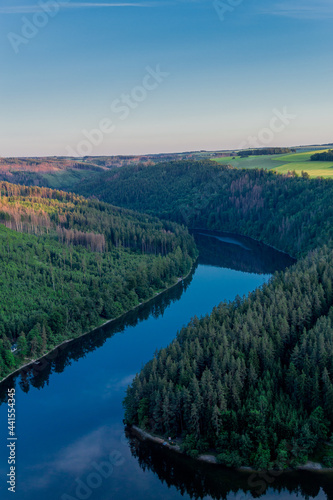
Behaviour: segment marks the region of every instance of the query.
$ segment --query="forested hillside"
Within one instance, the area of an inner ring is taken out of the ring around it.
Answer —
[[[332,247],[333,225],[333,182],[321,179],[311,180],[306,177],[282,176],[263,171],[240,171],[228,168],[211,167],[209,162],[193,164],[185,162],[155,166],[155,176],[152,168],[137,170],[132,185],[130,172],[125,172],[102,190],[101,195],[121,204],[176,220],[185,220],[189,226],[236,232],[258,238],[298,257],[298,263],[289,270],[274,277],[269,284],[242,299],[237,299],[231,304],[221,303],[209,317],[193,320],[169,347],[160,351],[153,360],[144,367],[129,389],[125,401],[126,421],[162,435],[181,438],[184,451],[194,457],[210,448],[215,449],[220,462],[227,465],[251,465],[258,469],[295,465],[315,456],[326,466],[333,466],[333,450],[326,442],[333,441],[333,294],[333,254]],[[163,193],[158,204],[158,191]],[[100,189],[95,183],[95,194]]]
[[[155,218],[115,207],[96,201],[88,201],[79,196],[45,188],[27,187],[0,183],[0,341],[0,378],[31,358],[35,358],[66,339],[75,337],[108,319],[114,318],[151,297],[158,291],[176,282],[177,278],[187,273],[196,257],[195,243],[185,229],[172,222],[162,222]],[[17,351],[13,354],[10,347],[17,342]]]
[[[239,170],[207,161],[182,161],[149,166],[126,167],[93,176],[92,181],[77,184],[76,191],[91,198],[43,188],[20,187],[1,183],[0,220],[3,225],[1,236],[1,257],[6,264],[1,277],[5,300],[2,305],[2,373],[6,373],[26,356],[33,357],[65,339],[79,334],[105,318],[111,318],[132,307],[188,271],[197,254],[192,239],[177,223],[185,223],[188,227],[233,232],[256,238],[298,258],[298,263],[284,273],[277,274],[268,285],[231,304],[220,304],[209,317],[193,320],[167,349],[162,349],[134,380],[125,400],[126,420],[156,433],[181,439],[183,450],[193,456],[210,448],[215,448],[219,461],[227,465],[251,465],[259,469],[274,466],[281,468],[303,462],[310,456],[332,467],[333,453],[328,443],[332,439],[333,425],[333,206],[333,182],[293,174],[285,176],[261,170]],[[15,356],[10,352],[10,344],[17,341],[20,350]],[[125,207],[116,208],[104,202]]]
[[[192,228],[204,228],[234,232],[253,237],[289,253],[294,256],[304,255],[308,250],[324,244],[333,238],[333,183],[329,180],[292,176],[283,176],[266,170],[239,170],[229,167],[217,165],[209,161],[195,162],[185,161],[183,162],[165,163],[150,167],[125,168],[115,173],[104,174],[91,182],[77,185],[77,190],[87,196],[95,196],[105,201],[183,223]]]
[[[216,449],[220,463],[231,466],[252,465],[258,469],[266,469],[273,463],[279,467],[306,461],[313,454],[317,447],[328,439],[332,430],[333,414],[333,311],[332,302],[333,256],[331,251],[323,250],[313,253],[260,289],[250,294],[248,298],[235,300],[232,304],[220,304],[211,315],[201,319],[194,318],[169,347],[161,350],[153,360],[146,365],[128,390],[125,402],[127,422],[149,429],[156,433],[174,437],[183,436],[183,449],[193,457],[211,448]],[[323,457],[326,465],[333,466],[333,459],[328,455]]]

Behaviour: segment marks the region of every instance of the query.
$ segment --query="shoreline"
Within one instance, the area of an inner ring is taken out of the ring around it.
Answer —
[[[147,440],[155,443],[174,452],[182,455],[186,457],[187,456],[181,449],[179,445],[170,445],[164,438],[150,434],[149,432],[143,430],[135,425],[127,426],[131,434],[133,434],[141,441]],[[309,460],[306,464],[295,466],[297,467],[281,470],[281,472],[286,472],[305,471],[324,474],[333,472],[333,468],[325,468],[319,463],[313,462]],[[187,457],[194,460],[226,468],[221,464],[219,464],[215,456],[207,453],[203,453],[196,458]],[[230,469],[242,472],[254,473],[263,472],[255,469],[249,466],[242,466],[240,467],[233,467]],[[276,469],[270,469],[266,472],[274,471],[276,473]]]
[[[198,256],[193,263],[188,273],[183,277],[179,277],[175,283],[163,289],[162,290],[146,300],[138,304],[132,308],[116,317],[105,321],[98,326],[94,327],[90,330],[83,333],[77,337],[70,338],[63,341],[39,357],[35,359],[31,360],[13,371],[0,380],[0,385],[12,376],[23,370],[23,369],[33,365],[44,359],[52,353],[66,344],[81,338],[88,335],[114,321],[118,320],[124,316],[132,311],[134,311],[141,306],[148,303],[160,295],[171,289],[176,286],[181,282],[187,279],[193,270],[196,263],[198,259]]]
[[[26,363],[0,380],[0,385],[10,377],[24,369],[38,362],[65,344],[73,341],[91,333],[108,324],[121,318],[130,312],[147,303],[180,283],[180,282],[185,280],[191,273],[199,257],[198,255],[196,259],[193,263],[190,270],[186,276],[177,279],[177,282],[156,293],[154,296],[140,303],[127,311],[116,317],[106,321],[88,331],[83,333],[77,337],[66,339],[39,357]],[[286,252],[276,248],[271,245],[246,235],[243,235],[239,233],[234,233],[226,231],[217,230],[213,230],[205,228],[188,228],[189,232],[195,232],[204,231],[207,233],[212,233],[209,235],[227,235],[233,237],[240,237],[251,240],[257,243],[265,245],[277,251],[286,255],[297,262],[297,259]]]
[[[238,237],[247,239],[268,247],[289,257],[295,261],[295,264],[299,260],[300,256],[296,257],[289,254],[289,253],[261,240],[255,238],[244,234],[236,233],[225,231],[213,229],[201,228],[188,228],[189,232],[195,232],[204,231],[212,234],[206,234],[206,236],[221,236]]]

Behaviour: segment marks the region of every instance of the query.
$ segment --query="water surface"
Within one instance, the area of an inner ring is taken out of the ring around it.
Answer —
[[[266,499],[278,496],[282,499],[315,497],[327,499],[333,482],[328,476],[284,474],[277,478],[260,478],[199,464],[183,457],[173,455],[151,444],[147,445],[124,434],[122,402],[126,388],[134,376],[153,355],[155,351],[171,342],[179,329],[195,315],[200,316],[208,313],[222,300],[233,300],[236,295],[243,295],[266,282],[275,270],[281,270],[292,263],[289,257],[248,239],[238,238],[228,235],[219,237],[196,235],[200,253],[199,262],[191,275],[182,283],[121,319],[59,349],[55,354],[34,367],[10,378],[0,386],[0,396],[4,402],[0,408],[0,485],[1,499],[13,498],[13,494],[8,492],[5,478],[8,471],[6,444],[7,432],[5,395],[8,387],[16,387],[17,411],[17,491],[14,498],[20,500],[67,500],[71,499],[126,500],[139,500],[195,498],[250,498],[260,496]]]

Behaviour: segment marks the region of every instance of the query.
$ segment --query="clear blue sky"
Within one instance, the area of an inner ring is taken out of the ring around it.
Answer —
[[[235,148],[248,141],[249,136],[265,138],[259,145],[288,145],[332,142],[333,138],[332,88],[333,0],[220,0],[217,9],[211,0],[130,1],[114,3],[71,0],[65,2],[41,0],[2,0],[0,8],[0,118],[0,156],[65,155],[71,150],[75,151],[88,134],[91,154],[121,154]],[[271,127],[276,111],[282,113],[284,108],[294,117],[284,121]],[[162,77],[151,76],[159,65]],[[100,129],[104,130],[91,134],[92,129]]]

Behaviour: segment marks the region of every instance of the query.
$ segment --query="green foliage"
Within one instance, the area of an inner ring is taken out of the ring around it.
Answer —
[[[287,154],[289,153],[296,152],[296,150],[295,149],[285,148],[278,148],[269,147],[265,148],[248,150],[242,150],[237,153],[238,156],[242,157],[246,157],[256,155],[256,156],[267,155]]]
[[[332,162],[333,160],[333,151],[332,149],[330,150],[318,153],[315,154],[311,156],[311,161],[328,161]]]
[[[264,447],[261,442],[260,442],[257,450],[253,457],[253,463],[254,467],[258,470],[266,470],[269,468],[270,462],[270,451],[268,447]]]
[[[295,174],[283,176],[261,170],[237,170],[208,161],[183,161],[150,166],[131,167],[96,175],[93,180],[76,186],[81,193],[149,214],[139,214],[75,195],[46,189],[1,185],[0,217],[8,229],[0,228],[0,257],[3,262],[0,287],[4,299],[0,305],[0,374],[7,373],[21,357],[10,352],[11,343],[15,341],[33,357],[66,338],[80,334],[103,318],[112,318],[132,307],[189,270],[196,254],[193,242],[184,228],[174,225],[178,221],[191,227],[238,232],[261,240],[300,258],[297,264],[283,273],[277,273],[271,281],[245,298],[237,298],[231,303],[222,303],[203,319],[194,318],[168,347],[160,351],[152,361],[146,364],[128,389],[124,404],[126,421],[165,435],[183,437],[183,451],[194,457],[208,448],[216,448],[219,462],[234,466],[249,464],[264,470],[272,465],[281,469],[304,462],[324,445],[333,428],[333,183],[328,180],[299,177]],[[32,234],[19,234],[9,229]],[[328,463],[329,453],[322,459]]]
[[[76,337],[98,325],[104,320],[115,318],[153,296],[156,292],[175,283],[177,278],[188,273],[196,256],[195,243],[185,229],[173,223],[162,222],[155,218],[138,214],[95,201],[88,201],[76,195],[40,188],[29,188],[0,182],[0,203],[6,216],[0,215],[4,224],[0,224],[0,341],[0,378],[4,376],[30,359],[35,359],[65,340]],[[11,345],[17,343],[17,351],[11,353]]]
[[[225,464],[250,464],[259,469],[266,469],[272,461],[278,468],[284,468],[292,463],[302,463],[326,440],[333,427],[330,404],[325,395],[333,379],[333,309],[332,305],[333,252],[327,249],[313,252],[284,273],[279,273],[270,282],[243,299],[237,299],[232,303],[221,303],[210,316],[194,320],[181,331],[169,347],[161,350],[153,361],[147,364],[128,389],[125,405],[135,408],[135,400],[145,397],[148,402],[148,422],[163,434],[167,431],[165,419],[158,409],[163,393],[173,418],[172,433],[184,437],[184,450],[199,450],[201,440],[207,441],[207,447],[215,448],[220,455],[219,460]],[[138,419],[133,411],[134,421]]]
[[[217,462],[228,467],[240,467],[244,464],[240,455],[236,450],[231,450],[233,451],[227,451],[217,455]]]
[[[86,195],[94,195],[106,201],[161,217],[174,220],[192,227],[235,232],[260,240],[294,256],[300,256],[317,247],[330,243],[333,239],[333,213],[332,208],[333,184],[330,180],[278,175],[271,171],[259,170],[238,170],[209,161],[182,161],[149,166],[127,167],[114,174],[102,175],[89,182],[76,186],[76,189]]]
[[[145,428],[148,423],[148,418],[149,400],[146,398],[144,398],[140,400],[138,407],[138,421],[139,425],[141,428]]]
[[[194,227],[235,231],[258,238],[300,257],[298,263],[283,273],[277,273],[270,282],[243,299],[238,298],[232,303],[221,303],[211,315],[201,319],[193,319],[168,348],[161,350],[153,361],[147,364],[128,389],[125,404],[135,406],[134,399],[142,395],[149,400],[149,420],[151,427],[165,433],[165,422],[156,408],[157,395],[166,398],[173,417],[172,433],[184,437],[187,448],[197,450],[197,443],[201,438],[218,451],[220,463],[232,465],[249,464],[261,470],[273,466],[281,469],[304,462],[322,446],[333,429],[333,214],[331,202],[333,198],[333,182],[294,177],[284,177],[262,171],[245,172],[213,166],[208,162],[155,165],[155,173],[146,168],[132,173],[145,193],[141,198],[130,190],[131,178],[128,172],[124,172],[122,182],[123,194],[113,185],[117,203],[126,195],[126,205],[180,221],[183,216],[188,225]],[[166,204],[155,205],[155,181],[168,177]]]
[[[327,455],[323,458],[323,465],[328,468],[333,468],[333,451],[331,454]]]

